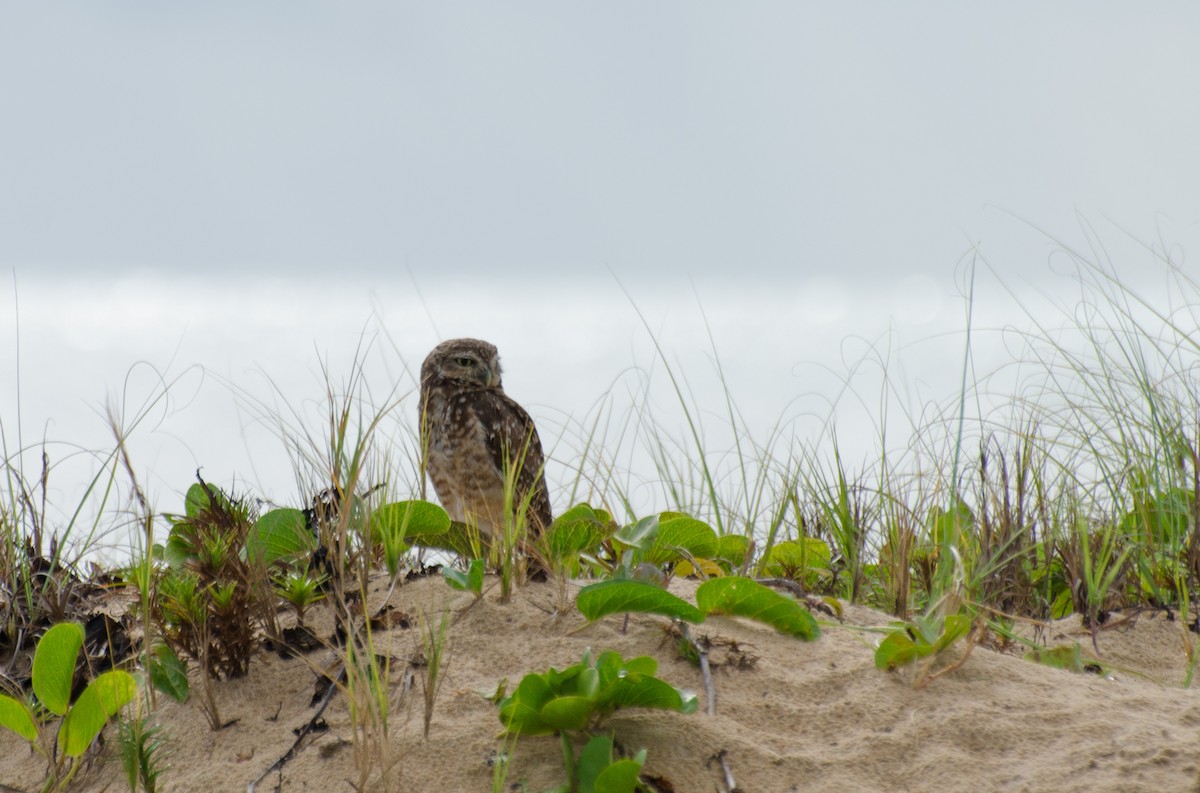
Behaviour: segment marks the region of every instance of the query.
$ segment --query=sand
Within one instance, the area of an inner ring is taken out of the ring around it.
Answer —
[[[662,679],[699,693],[702,707],[694,714],[620,710],[605,723],[622,748],[649,750],[644,772],[661,790],[685,793],[727,790],[718,752],[741,792],[874,790],[919,791],[1200,791],[1200,691],[1182,687],[1188,663],[1181,626],[1162,612],[1126,616],[1097,636],[1104,673],[1073,673],[1024,660],[1014,649],[977,647],[962,666],[916,690],[912,671],[882,672],[872,665],[877,634],[864,627],[888,625],[888,616],[865,608],[845,607],[845,624],[824,624],[820,639],[806,643],[738,618],[712,617],[693,632],[737,645],[715,649],[716,716],[707,715],[699,670],[679,657],[665,619],[643,616],[607,618],[587,627],[577,612],[555,613],[556,593],[552,584],[527,584],[509,604],[499,604],[494,587],[478,602],[433,577],[402,584],[390,598],[397,611],[410,615],[452,609],[447,662],[427,741],[421,736],[424,708],[419,679],[405,692],[403,668],[419,647],[419,630],[397,626],[375,637],[393,661],[389,758],[393,764],[385,780],[374,770],[367,791],[491,791],[491,762],[501,747],[496,706],[486,698],[504,679],[513,687],[524,673],[575,664],[586,648],[657,657]],[[314,668],[333,663],[334,653],[323,648],[305,658],[282,659],[264,650],[244,678],[215,685],[221,716],[234,723],[214,733],[194,701],[182,705],[164,700],[159,715],[174,749],[159,789],[170,792],[240,791],[285,753],[313,712]],[[324,713],[328,731],[307,739],[293,759],[257,786],[258,791],[350,791],[357,777],[346,698],[339,694]],[[505,790],[544,791],[563,780],[557,737],[522,738],[516,745]],[[13,790],[35,790],[43,764],[15,734],[0,734],[0,783]],[[110,726],[104,748],[70,788],[82,791],[126,791]],[[1093,656],[1090,636],[1072,618],[1046,628],[1041,638],[1052,643],[1079,642]],[[332,624],[318,606],[309,620],[323,632]],[[695,582],[675,581],[672,590],[687,598]],[[378,606],[386,589],[379,581],[371,605]]]

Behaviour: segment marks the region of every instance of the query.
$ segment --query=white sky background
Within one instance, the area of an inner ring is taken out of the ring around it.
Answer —
[[[362,331],[376,338],[367,374],[381,398],[442,337],[478,335],[500,346],[508,392],[530,408],[552,446],[566,421],[581,422],[610,386],[617,409],[629,403],[630,367],[656,365],[636,303],[706,411],[724,410],[700,310],[703,306],[734,396],[755,433],[764,439],[782,414],[800,439],[817,433],[837,386],[873,343],[892,349],[890,377],[913,406],[954,397],[961,374],[966,266],[975,245],[1000,277],[981,271],[975,294],[976,366],[986,372],[1007,362],[1002,340],[984,330],[1029,321],[1006,293],[1070,300],[1073,286],[1058,243],[1087,248],[1090,225],[1123,283],[1167,302],[1163,268],[1143,245],[1194,253],[1200,228],[1200,7],[1192,3],[537,3],[91,2],[38,4],[0,0],[0,372],[0,416],[9,452],[44,438],[94,449],[110,445],[100,411],[139,360],[180,380],[168,404],[132,437],[133,460],[159,510],[176,510],[197,466],[214,482],[243,482],[277,501],[297,502],[294,475],[280,444],[254,429],[221,377],[267,400],[271,381],[298,406],[322,399],[321,359],[337,382],[345,378]],[[56,473],[61,511],[72,509],[83,463]],[[655,414],[668,431],[683,425],[666,389],[657,390]],[[839,431],[869,450],[869,420],[839,417]],[[126,395],[135,402],[153,390],[149,367],[136,368]],[[555,456],[569,466],[574,446],[564,440]]]

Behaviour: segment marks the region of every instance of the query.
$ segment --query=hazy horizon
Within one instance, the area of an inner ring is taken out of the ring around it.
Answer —
[[[627,410],[651,371],[651,399],[665,431],[684,424],[650,339],[657,338],[719,440],[727,386],[754,437],[814,442],[832,416],[853,460],[871,456],[884,364],[895,401],[889,420],[953,400],[961,391],[967,308],[973,310],[970,378],[1018,371],[1020,330],[1069,323],[1080,293],[1066,249],[1077,249],[1166,314],[1180,308],[1162,258],[1185,264],[1200,231],[1200,103],[1192,32],[1200,7],[1180,2],[1133,7],[1118,3],[859,5],[670,3],[567,6],[554,4],[280,3],[153,7],[115,0],[50,6],[0,1],[0,93],[6,97],[0,148],[0,361],[10,386],[0,390],[0,419],[10,460],[23,444],[25,472],[36,470],[41,438],[52,440],[58,510],[72,511],[91,459],[70,450],[107,447],[106,403],[143,400],[161,375],[182,378],[130,442],[133,461],[159,511],[175,510],[199,465],[218,484],[241,483],[274,500],[301,498],[285,450],[256,424],[245,402],[286,397],[310,408],[324,396],[323,364],[334,383],[349,376],[356,346],[373,338],[368,372],[373,395],[404,397],[411,369],[440,338],[482,336],[501,348],[507,390],[530,409],[555,452],[551,478],[567,476],[577,434],[607,393],[614,410]],[[647,508],[667,505],[646,487]],[[710,331],[726,382],[714,368]],[[972,261],[979,279],[968,302]]]

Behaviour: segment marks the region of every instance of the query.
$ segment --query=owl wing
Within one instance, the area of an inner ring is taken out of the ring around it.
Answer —
[[[535,535],[551,524],[552,518],[544,472],[545,459],[539,437],[532,419],[520,405],[502,393],[493,392],[485,407],[487,414],[479,416],[486,430],[486,442],[492,461],[503,478],[506,467],[515,468],[514,504],[521,504],[528,496],[529,502],[526,518],[529,527]]]

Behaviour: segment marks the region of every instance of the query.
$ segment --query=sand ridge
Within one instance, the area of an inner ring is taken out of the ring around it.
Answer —
[[[876,627],[890,623],[886,614],[847,605],[844,624],[826,624],[818,641],[802,642],[740,618],[711,617],[692,633],[734,642],[745,663],[728,663],[715,671],[716,717],[705,715],[703,685],[698,669],[679,657],[666,619],[640,615],[606,618],[589,627],[573,608],[557,614],[554,586],[529,583],[507,604],[498,603],[494,587],[477,602],[433,576],[399,585],[389,600],[396,610],[413,617],[451,608],[447,663],[427,742],[422,736],[423,707],[419,682],[403,692],[404,664],[421,649],[416,622],[376,633],[377,646],[393,660],[390,751],[394,764],[385,784],[376,772],[367,789],[403,791],[490,791],[493,759],[501,746],[496,706],[485,697],[503,681],[514,687],[524,673],[574,664],[586,648],[657,657],[660,677],[701,696],[701,709],[695,714],[620,710],[604,724],[624,749],[648,749],[644,772],[679,793],[724,791],[723,775],[713,756],[722,751],[738,787],[746,793],[839,790],[958,791],[1200,791],[1200,769],[1194,749],[1200,742],[1200,692],[1181,686],[1188,666],[1180,625],[1162,613],[1137,615],[1097,636],[1107,675],[1068,673],[979,645],[961,667],[917,690],[909,670],[889,674],[873,667]],[[296,729],[311,719],[316,668],[334,662],[334,652],[322,649],[304,659],[283,659],[265,651],[255,658],[246,677],[215,685],[221,714],[232,725],[213,733],[196,704],[160,700],[160,719],[174,748],[160,788],[172,792],[240,791],[289,749]],[[357,775],[349,742],[351,722],[344,698],[338,695],[324,714],[329,730],[309,739],[296,757],[258,786],[258,791],[348,791]],[[543,791],[563,781],[558,739],[545,735],[517,741],[506,790]],[[43,762],[7,730],[0,737],[0,783],[17,790],[35,790]],[[128,789],[110,751],[70,788],[91,793]],[[1074,619],[1054,624],[1044,638],[1052,643],[1077,642],[1091,655],[1091,637]],[[309,619],[323,636],[332,628],[328,615],[318,606]],[[689,598],[696,582],[673,581],[672,591]],[[381,606],[387,582],[375,583],[370,607]]]

